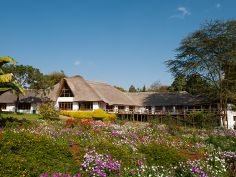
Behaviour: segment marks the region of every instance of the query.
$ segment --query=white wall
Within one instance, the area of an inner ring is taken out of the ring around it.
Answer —
[[[118,105],[114,105],[114,112],[117,113],[118,113]]]
[[[15,104],[7,104],[6,107],[6,109],[2,109],[2,111],[14,112],[15,110]]]
[[[99,103],[97,102],[93,102],[93,110],[99,109]]]
[[[73,102],[74,101],[74,97],[58,97],[57,102]]]
[[[36,112],[37,108],[37,104],[31,104],[31,108],[28,110],[24,110],[20,109],[16,110],[20,113],[33,113],[34,109]],[[6,109],[2,109],[2,111],[13,112],[15,112],[15,104],[7,104],[6,107]]]
[[[73,111],[78,111],[79,109],[79,103],[77,102],[73,102],[73,109],[72,107]]]
[[[236,111],[234,111],[228,110],[227,112],[228,126],[229,129],[233,129],[235,124],[235,122],[233,118],[235,115],[236,117]]]

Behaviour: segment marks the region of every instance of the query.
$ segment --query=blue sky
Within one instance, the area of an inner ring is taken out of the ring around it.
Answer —
[[[118,85],[127,89],[132,83],[137,87],[148,86],[155,81],[159,80],[163,84],[171,84],[173,80],[164,63],[164,61],[175,57],[174,49],[178,47],[181,40],[189,34],[199,28],[201,24],[208,20],[220,19],[221,20],[236,19],[236,0],[120,0],[14,0],[0,0],[0,56],[8,55],[16,59],[18,64],[31,65],[39,69],[44,73],[63,70],[67,75],[71,76],[77,74],[82,75],[85,79],[101,81],[114,85]]]

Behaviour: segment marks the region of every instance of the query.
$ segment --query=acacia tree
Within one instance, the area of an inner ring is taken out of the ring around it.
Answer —
[[[176,58],[172,60],[169,60],[166,62],[168,67],[174,76],[178,74],[182,74],[186,76],[189,76],[193,74],[198,74],[206,80],[212,87],[216,94],[215,96],[219,104],[221,116],[224,126],[226,126],[227,116],[226,117],[227,105],[228,101],[231,97],[235,97],[235,90],[233,90],[235,85],[236,79],[233,68],[236,64],[236,20],[231,20],[229,21],[213,21],[205,23],[200,29],[194,32],[182,40],[179,48],[176,49],[177,53]]]

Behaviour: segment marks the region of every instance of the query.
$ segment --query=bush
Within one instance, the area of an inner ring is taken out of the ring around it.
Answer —
[[[110,114],[101,109],[96,109],[98,110],[90,111],[61,111],[60,114],[65,116],[81,119],[91,119],[107,121],[115,121],[116,117],[116,115],[114,114]]]
[[[218,136],[210,136],[206,141],[206,142],[214,145],[216,149],[217,148],[221,148],[224,151],[229,151],[236,152],[236,138],[234,137]]]
[[[53,103],[51,102],[46,102],[48,103],[44,103],[40,105],[38,110],[40,115],[41,115],[43,119],[55,119],[59,118],[59,111],[56,110]]]
[[[11,128],[15,127],[14,128],[18,126],[23,126],[30,125],[31,122],[25,119],[19,119],[12,117],[5,117],[7,118],[0,117],[0,128],[3,127],[13,127]]]
[[[63,173],[71,172],[76,173],[77,167],[73,160],[72,155],[70,152],[68,145],[57,144],[56,141],[39,135],[35,135],[27,133],[17,133],[9,131],[5,131],[2,135],[0,139],[0,176],[38,176],[43,173],[46,172],[52,173],[56,171],[65,172]]]
[[[106,154],[118,160],[122,161],[123,165],[125,166],[129,166],[134,165],[131,163],[135,163],[131,160],[133,160],[133,152],[131,148],[125,145],[117,145],[112,143],[112,141],[104,140],[103,141],[97,142],[97,143],[93,145],[98,153],[105,154]],[[136,156],[138,155],[136,154],[135,154]]]
[[[173,165],[177,165],[180,162],[185,161],[185,158],[175,149],[171,147],[168,147],[164,145],[155,143],[150,143],[152,144],[145,145],[143,144],[138,147],[138,152],[144,154],[144,155],[146,159],[146,163],[151,166],[161,165],[162,166],[169,167]]]
[[[187,116],[187,118],[186,119],[191,122],[193,122],[196,127],[201,128],[213,128],[217,126],[218,126],[218,120],[216,114],[210,112],[196,111],[191,113]]]

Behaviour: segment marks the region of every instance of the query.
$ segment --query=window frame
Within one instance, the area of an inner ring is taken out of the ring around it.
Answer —
[[[59,110],[73,110],[73,102],[59,102]]]

